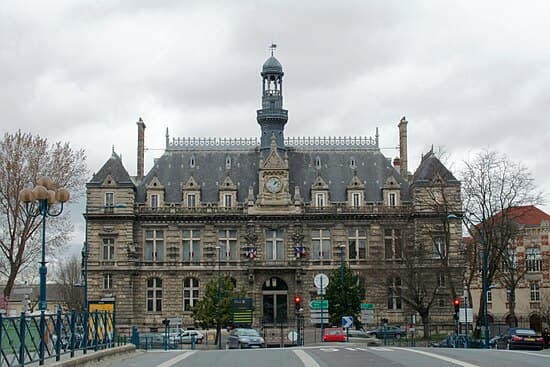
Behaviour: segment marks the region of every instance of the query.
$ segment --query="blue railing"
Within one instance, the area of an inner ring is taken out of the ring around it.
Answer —
[[[55,313],[41,311],[35,314],[27,314],[23,313],[19,316],[13,317],[5,317],[0,314],[0,367],[23,366],[30,363],[37,362],[42,366],[46,359],[54,358],[58,362],[63,354],[70,354],[71,358],[75,356],[75,352],[80,351],[85,354],[90,350],[96,350],[114,347],[115,343],[115,319],[113,313],[96,311],[92,312],[76,311],[65,312],[59,311]]]

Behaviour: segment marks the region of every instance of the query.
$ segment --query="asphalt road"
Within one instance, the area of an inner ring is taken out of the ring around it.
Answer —
[[[540,367],[550,365],[550,351],[520,351],[432,348],[367,347],[352,343],[344,344],[333,343],[319,346],[300,348],[277,349],[189,351],[175,351],[165,352],[159,351],[139,352],[130,357],[113,359],[96,365],[104,367],[136,367],[140,366],[175,367],[330,367],[353,367],[358,366],[381,367],[441,367],[445,366],[476,367]]]

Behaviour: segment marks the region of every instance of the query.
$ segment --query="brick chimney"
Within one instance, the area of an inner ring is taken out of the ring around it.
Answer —
[[[399,131],[399,139],[400,161],[400,173],[402,177],[406,180],[408,179],[408,170],[407,147],[407,121],[404,115],[400,121],[398,125]]]
[[[138,181],[142,179],[144,175],[144,131],[146,127],[141,117],[137,123],[138,127],[138,135],[137,158],[137,175]]]

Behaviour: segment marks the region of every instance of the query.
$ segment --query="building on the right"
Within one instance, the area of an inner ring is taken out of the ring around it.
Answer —
[[[488,313],[488,322],[493,336],[510,327],[518,326],[532,328],[540,332],[550,324],[550,249],[549,241],[550,229],[550,215],[535,206],[520,206],[507,209],[505,214],[511,221],[513,234],[509,236],[510,240],[498,250],[501,252],[490,256],[498,256],[495,273],[492,283],[488,285],[487,297]],[[472,282],[470,288],[474,313],[476,314],[482,292],[482,279],[480,266],[470,264],[470,271],[474,269]],[[465,246],[471,246],[474,241],[470,238],[465,238]],[[497,216],[504,214],[500,212]]]

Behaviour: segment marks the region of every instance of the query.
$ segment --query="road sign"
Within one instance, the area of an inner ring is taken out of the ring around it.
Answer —
[[[326,295],[326,288],[317,288],[317,294],[320,295]]]
[[[314,300],[310,302],[310,308],[314,310],[327,309],[328,311],[328,300]]]
[[[375,306],[373,303],[361,303],[360,307],[362,311],[363,310],[374,310]]]
[[[182,325],[182,318],[180,317],[174,317],[172,318],[168,318],[169,322],[170,322],[170,326],[178,327]]]
[[[465,308],[460,308],[459,311],[459,321],[460,323],[464,323],[468,322],[469,323],[473,323],[474,319],[473,318],[473,312],[472,308],[468,308],[464,309]]]
[[[342,327],[345,328],[349,328],[353,326],[353,317],[351,316],[343,316],[342,319]]]
[[[329,322],[329,320],[328,315],[322,319],[317,319],[311,318],[310,321],[313,324],[319,324],[323,323],[324,324],[328,324]]]
[[[327,287],[329,283],[329,279],[327,275],[323,273],[318,273],[320,274],[315,275],[314,280],[314,285],[318,288],[323,288]]]
[[[374,310],[372,309],[362,309],[361,312],[361,318],[363,323],[369,324],[374,323],[375,320],[374,315]]]
[[[297,339],[297,332],[293,331],[290,331],[288,334],[288,339],[292,342],[294,343]]]
[[[232,320],[233,324],[252,324],[253,318],[253,302],[252,298],[233,298],[232,301]]]
[[[310,318],[315,319],[321,318],[321,316],[324,318],[329,318],[328,309],[323,309],[321,314],[321,310],[317,310],[313,311],[310,312]]]

